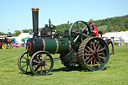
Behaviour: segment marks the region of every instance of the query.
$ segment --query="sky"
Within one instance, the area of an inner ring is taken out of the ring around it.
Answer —
[[[79,20],[88,21],[89,21],[90,18],[94,18],[92,19],[97,20],[109,18],[117,16],[121,16],[126,15],[128,14],[128,0],[0,0],[0,32],[2,32],[6,33],[10,32],[14,33],[15,30],[20,30],[20,31],[24,29],[32,29],[32,13],[31,9],[34,8],[39,8],[39,28],[45,27],[43,26],[46,24],[48,24],[48,20],[51,19],[52,24],[57,25],[63,24],[68,22],[73,23]]]

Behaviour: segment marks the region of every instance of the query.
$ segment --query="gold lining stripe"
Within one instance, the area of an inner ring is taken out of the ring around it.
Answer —
[[[69,40],[69,52],[71,49],[71,45]]]
[[[44,48],[43,46],[43,51],[45,51],[45,42],[43,38],[42,37],[43,44]]]
[[[59,48],[59,44],[57,39],[55,38],[54,38],[57,44],[56,50],[55,53],[57,53]]]

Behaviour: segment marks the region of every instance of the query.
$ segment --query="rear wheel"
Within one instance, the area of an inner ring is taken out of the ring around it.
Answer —
[[[104,40],[101,39],[97,37],[90,37],[92,38],[88,38],[83,41],[80,46],[79,49],[78,53],[79,61],[81,65],[84,69],[87,69],[91,71],[96,71],[104,69],[107,63],[108,63],[109,57],[109,50],[107,45]]]

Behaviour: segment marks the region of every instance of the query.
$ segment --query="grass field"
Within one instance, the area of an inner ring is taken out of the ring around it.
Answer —
[[[99,71],[95,72],[91,72],[89,71],[85,72],[84,70],[78,71],[70,71],[63,66],[60,61],[58,53],[57,55],[53,55],[54,61],[54,67],[52,72],[50,75],[44,76],[29,75],[23,74],[22,73],[17,66],[18,56],[25,51],[25,48],[15,48],[4,50],[0,49],[0,85],[42,85],[40,84],[45,85],[128,85],[128,47],[123,46],[117,47],[116,45],[115,50],[115,55],[110,56],[109,62],[107,65],[106,70]]]

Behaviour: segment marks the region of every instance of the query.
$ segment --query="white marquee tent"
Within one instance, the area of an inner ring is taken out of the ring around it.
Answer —
[[[128,43],[128,31],[124,31],[122,32],[113,32],[105,33],[103,36],[103,37],[112,38],[113,36],[114,40],[120,40],[120,38],[124,40],[124,43]]]

